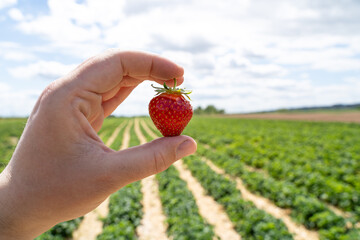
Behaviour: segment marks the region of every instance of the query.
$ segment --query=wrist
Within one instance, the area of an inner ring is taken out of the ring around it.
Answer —
[[[6,175],[6,168],[0,175],[0,239],[6,239],[10,240],[14,239],[19,240],[24,240],[31,239],[35,236],[31,233],[30,229],[26,230],[26,226],[21,223],[27,221],[18,214],[22,209],[15,208],[16,204],[16,199],[11,191],[10,182],[10,178]]]

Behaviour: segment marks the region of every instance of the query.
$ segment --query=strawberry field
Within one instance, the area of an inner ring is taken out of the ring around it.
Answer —
[[[100,231],[92,234],[84,230],[90,215],[57,225],[37,239],[213,239],[217,237],[221,239],[328,239],[352,240],[360,239],[360,128],[359,124],[308,122],[272,120],[260,120],[194,117],[183,133],[192,137],[198,142],[198,150],[196,154],[181,160],[162,173],[151,178],[133,183],[113,194],[103,206],[106,210],[104,214],[94,218],[100,225]],[[115,150],[135,146],[161,136],[149,118],[109,118],[105,122],[99,134],[105,144]],[[26,121],[22,119],[0,119],[0,171],[6,166],[18,141]]]

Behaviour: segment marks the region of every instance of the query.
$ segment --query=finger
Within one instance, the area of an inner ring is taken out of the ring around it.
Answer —
[[[100,55],[93,57],[82,64],[70,75],[76,79],[73,83],[77,86],[89,91],[99,93],[103,93],[107,92],[120,84],[124,76],[129,76],[135,78],[155,79],[159,81],[164,81],[176,78],[181,78],[184,72],[183,68],[172,62],[166,59],[156,55],[140,52],[124,52],[117,50],[110,50]]]
[[[196,142],[190,137],[182,135],[183,136],[160,138],[145,144],[114,153],[109,153],[108,156],[107,166],[116,186],[119,188],[128,183],[136,181],[165,170],[177,160],[194,153],[197,147]]]
[[[102,103],[104,114],[105,117],[109,116],[121,103],[126,99],[133,90],[136,87],[134,86],[132,87],[124,87],[120,88],[116,94],[110,99]]]

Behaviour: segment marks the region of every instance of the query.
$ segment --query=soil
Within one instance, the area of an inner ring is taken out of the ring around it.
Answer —
[[[360,123],[360,112],[342,112],[338,113],[334,112],[335,113],[272,113],[250,114],[238,114],[218,115],[222,117],[235,118],[260,119],[270,119],[289,120],[312,121],[336,122],[345,122]]]

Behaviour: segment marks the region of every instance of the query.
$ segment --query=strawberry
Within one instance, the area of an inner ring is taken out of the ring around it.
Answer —
[[[169,88],[164,82],[163,88],[159,87],[154,87],[157,93],[155,97],[150,101],[149,106],[149,113],[152,120],[157,128],[162,134],[165,137],[172,136],[176,136],[180,135],[188,123],[191,119],[193,114],[193,110],[191,105],[189,101],[184,98],[185,95],[190,101],[188,94],[192,92],[183,90],[185,89],[176,88],[176,80],[174,77],[174,88]]]

